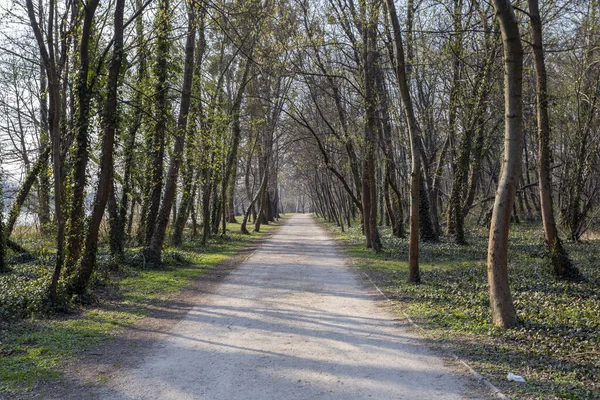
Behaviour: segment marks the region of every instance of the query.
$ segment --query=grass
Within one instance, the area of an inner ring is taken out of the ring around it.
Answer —
[[[238,226],[231,226],[232,231],[227,238],[212,238],[204,248],[193,242],[188,242],[180,249],[168,248],[163,255],[164,265],[158,269],[148,269],[139,258],[139,249],[129,250],[122,265],[116,268],[108,263],[106,254],[101,258],[88,299],[84,299],[87,305],[72,306],[68,312],[48,316],[43,304],[44,289],[50,278],[51,263],[42,261],[11,265],[11,272],[0,277],[0,394],[10,394],[30,390],[43,381],[61,379],[61,366],[76,359],[89,347],[106,341],[119,334],[120,328],[131,325],[151,313],[155,306],[168,301],[176,296],[193,281],[209,270],[230,258],[259,238],[273,232],[280,224],[262,225],[260,234],[244,235],[238,234]]]
[[[360,269],[367,273],[394,302],[401,313],[405,312],[423,328],[426,337],[459,355],[512,398],[525,399],[600,399],[600,239],[594,239],[579,244],[565,243],[573,260],[586,278],[584,282],[573,283],[555,280],[545,250],[541,228],[537,225],[523,224],[512,225],[509,252],[509,270],[511,288],[520,323],[517,328],[504,331],[491,324],[486,273],[487,231],[481,228],[471,229],[467,246],[456,245],[445,239],[438,243],[421,243],[420,262],[423,284],[419,285],[408,284],[407,239],[392,238],[389,228],[382,227],[381,232],[385,249],[378,255],[364,247],[364,240],[357,226],[343,232],[332,224],[327,225]],[[507,382],[506,375],[510,372],[526,377],[527,383]]]

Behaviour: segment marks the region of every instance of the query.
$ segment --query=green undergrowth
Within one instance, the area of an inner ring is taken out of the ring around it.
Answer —
[[[79,356],[89,347],[106,341],[119,334],[120,328],[130,325],[142,318],[151,314],[156,307],[165,305],[194,280],[210,269],[225,261],[258,239],[274,232],[280,224],[262,225],[260,234],[245,235],[239,234],[239,225],[230,224],[231,231],[226,238],[214,237],[203,248],[196,242],[187,242],[180,249],[170,248],[166,249],[163,256],[163,265],[158,268],[149,268],[140,257],[139,249],[129,249],[120,265],[113,265],[105,251],[101,249],[98,267],[88,294],[76,302],[70,303],[62,312],[50,314],[44,305],[45,289],[49,282],[51,271],[50,262],[42,256],[38,260],[12,265],[9,273],[0,275],[0,395],[30,390],[38,383],[48,380],[55,380],[61,377],[61,366]]]
[[[438,243],[420,243],[420,262],[422,285],[408,284],[407,239],[392,238],[390,229],[382,226],[381,233],[384,250],[377,254],[365,248],[364,240],[357,226],[343,232],[332,224],[326,224],[339,240],[357,267],[368,274],[397,306],[400,313],[406,313],[424,329],[424,335],[441,346],[454,352],[469,363],[512,398],[525,399],[600,399],[600,240],[591,240],[581,243],[566,243],[570,256],[585,277],[584,282],[565,282],[555,280],[545,249],[541,227],[530,224],[516,224],[512,226],[509,251],[509,271],[511,288],[520,323],[517,328],[504,331],[491,324],[486,271],[487,231],[481,227],[471,230],[468,239],[469,245],[459,246],[444,238]],[[523,376],[528,383],[508,382],[505,376],[510,372]]]

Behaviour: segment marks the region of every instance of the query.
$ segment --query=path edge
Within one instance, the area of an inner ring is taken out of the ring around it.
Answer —
[[[136,321],[131,325],[121,328],[112,338],[84,349],[78,355],[64,363],[60,369],[61,376],[57,379],[43,380],[36,383],[30,390],[12,393],[0,393],[0,400],[28,400],[33,399],[62,400],[77,400],[94,397],[106,389],[110,388],[110,382],[128,362],[127,358],[140,359],[143,355],[144,348],[125,349],[125,353],[135,352],[135,354],[111,354],[107,351],[119,347],[119,342],[127,342],[133,333],[146,330],[144,325],[149,322],[161,318],[161,310],[169,303],[173,304],[189,296],[197,296],[200,300],[205,294],[201,294],[203,285],[217,285],[242,264],[254,255],[258,250],[284,227],[293,216],[289,214],[283,214],[278,220],[276,228],[253,241],[210,269],[205,273],[194,278],[180,289],[179,293],[165,301],[159,303],[151,313]],[[191,304],[179,319],[169,321],[163,332],[150,333],[145,339],[154,341],[182,321],[193,308]],[[106,353],[108,360],[103,359]],[[102,368],[98,362],[106,367]]]
[[[482,383],[497,397],[504,400],[509,400],[511,399],[498,388],[466,362],[457,355],[451,350],[443,347],[439,347],[440,350],[450,356],[456,361],[466,367],[472,376]],[[396,305],[379,287],[366,272],[360,271],[379,293],[379,294],[396,309],[399,309]],[[418,330],[423,332],[426,330],[415,322],[412,319],[405,311],[399,310],[412,326]],[[354,260],[350,258],[351,262],[355,268],[354,264]]]
[[[316,220],[314,214],[312,214],[312,218],[318,226],[322,227],[326,233],[333,241],[335,246],[340,249],[344,255],[344,259],[347,260],[354,270],[360,272],[370,283],[377,291],[382,298],[386,301],[396,310],[401,312],[402,314],[417,331],[419,331],[419,335],[424,339],[426,339],[421,332],[425,332],[425,329],[415,322],[405,311],[400,309],[389,296],[385,294],[366,272],[357,267],[355,261],[355,257],[347,255],[339,241],[327,227],[326,225],[321,222]],[[436,348],[447,355],[466,368],[473,377],[479,382],[483,384],[486,388],[492,392],[495,397],[505,400],[512,400],[485,377],[478,372],[470,365],[466,361],[462,359],[451,350],[445,347],[437,346]]]

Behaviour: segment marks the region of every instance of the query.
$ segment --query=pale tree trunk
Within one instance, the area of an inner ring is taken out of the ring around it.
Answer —
[[[64,259],[65,224],[63,211],[62,180],[61,119],[61,100],[59,76],[58,74],[54,46],[54,21],[56,8],[55,1],[51,0],[48,10],[48,21],[46,30],[47,48],[44,40],[44,36],[36,19],[35,12],[32,0],[26,0],[26,6],[31,25],[40,51],[42,62],[46,70],[48,81],[49,107],[48,114],[48,123],[52,149],[54,186],[54,199],[55,215],[57,223],[56,250],[56,256],[55,267],[49,289],[49,298],[52,303],[57,303],[57,287]]]
[[[536,76],[536,91],[538,134],[538,167],[540,202],[545,238],[551,257],[555,275],[560,278],[575,277],[579,275],[577,270],[572,264],[561,242],[554,217],[550,168],[550,140],[551,136],[548,109],[547,76],[543,49],[542,28],[538,0],[528,0],[529,11],[532,29],[532,43]]]
[[[509,328],[515,326],[518,321],[509,286],[508,267],[508,242],[510,223],[516,192],[516,188],[520,175],[522,151],[522,96],[523,50],[517,21],[510,0],[494,0],[494,5],[502,36],[504,52],[504,86],[505,108],[505,146],[501,173],[492,213],[489,238],[487,270],[488,274],[489,294],[493,323],[502,328]]]
[[[118,80],[124,55],[123,48],[123,19],[125,0],[116,0],[114,15],[114,48],[107,81],[108,92],[105,107],[103,111],[102,120],[104,128],[104,134],[102,140],[102,151],[98,184],[91,216],[85,238],[83,254],[80,264],[70,284],[70,293],[75,294],[82,294],[85,290],[95,267],[98,243],[98,236],[99,230],[112,184],[114,170],[113,159],[115,136],[118,124]]]
[[[395,9],[394,0],[386,0],[386,2],[393,28],[396,57],[395,63],[396,75],[408,125],[410,139],[411,159],[411,174],[410,193],[411,197],[410,208],[409,262],[409,282],[414,283],[420,283],[419,258],[419,217],[420,177],[421,173],[420,162],[420,141],[417,121],[415,115],[408,84],[405,59],[400,26],[397,14]]]

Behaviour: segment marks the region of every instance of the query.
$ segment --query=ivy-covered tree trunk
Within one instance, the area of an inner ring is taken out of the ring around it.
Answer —
[[[40,97],[39,101],[40,113],[40,147],[38,159],[45,153],[47,154],[45,161],[41,167],[38,176],[37,186],[38,200],[38,212],[41,234],[47,234],[49,230],[49,226],[51,222],[50,211],[50,186],[48,161],[51,147],[49,135],[47,89],[47,79],[44,64],[40,65]],[[44,21],[40,14],[40,24]]]
[[[210,225],[211,217],[210,218],[211,211],[211,192],[212,187],[211,182],[210,171],[206,171],[203,178],[202,191],[202,197],[201,201],[202,209],[202,232],[201,245],[205,246],[211,233],[211,223]]]
[[[254,223],[254,232],[260,232],[260,227],[263,223],[268,224],[268,220],[266,218],[266,207],[268,207],[268,182],[269,180],[268,175],[268,171],[265,166],[262,172],[262,182],[264,182],[261,186],[259,190],[258,198],[259,208]],[[268,165],[268,159],[264,164]]]
[[[169,0],[159,0],[158,9],[155,20],[155,29],[157,33],[156,58],[153,74],[156,80],[155,89],[155,124],[152,133],[150,163],[147,171],[150,184],[150,195],[148,201],[147,213],[144,220],[145,226],[144,244],[149,247],[155,229],[160,206],[164,179],[164,169],[163,162],[165,151],[165,138],[168,125],[169,111],[168,86],[167,81],[169,73],[169,61],[171,44],[169,36],[171,29],[171,12]]]
[[[83,294],[95,269],[98,243],[98,233],[110,192],[114,173],[113,156],[115,137],[118,125],[118,95],[119,77],[124,56],[123,45],[123,25],[125,0],[116,0],[114,16],[114,48],[108,74],[106,103],[102,115],[102,123],[104,130],[102,139],[99,178],[92,211],[84,241],[85,245],[82,258],[74,277],[70,283],[69,290],[71,294]]]
[[[238,172],[236,167],[232,172],[232,177],[229,186],[227,194],[227,223],[237,223],[236,216],[235,205],[234,201],[236,185]],[[237,160],[235,163],[237,164]]]
[[[0,170],[0,273],[6,272],[7,268],[5,258],[5,252],[6,254],[5,247],[6,240],[5,233],[5,227],[3,219],[4,200],[3,187],[3,174],[2,176],[3,171]],[[2,156],[0,153],[0,162]]]
[[[133,214],[134,208],[129,205],[133,190],[134,177],[136,171],[134,163],[136,151],[136,138],[139,130],[141,129],[143,121],[143,114],[137,110],[132,113],[131,124],[127,130],[124,140],[125,143],[123,151],[125,156],[124,163],[123,181],[121,191],[121,198],[117,205],[117,211],[115,231],[115,250],[117,253],[112,255],[117,260],[122,257],[122,253],[125,247],[125,242],[132,226]],[[144,98],[145,93],[143,89],[147,82],[147,51],[144,38],[143,19],[143,15],[141,14],[135,19],[136,42],[139,47],[139,56],[136,81],[139,87],[135,94],[134,103],[137,107],[143,107],[147,102]],[[142,0],[136,0],[136,5],[137,9],[142,9]],[[130,213],[128,216],[128,209],[131,209]],[[142,197],[147,197],[143,193]]]
[[[161,262],[162,249],[166,235],[166,231],[176,194],[178,176],[180,167],[183,160],[187,128],[188,116],[190,108],[191,98],[191,91],[193,82],[194,70],[194,55],[196,35],[196,27],[197,1],[192,0],[188,10],[188,24],[185,51],[184,73],[179,115],[174,146],[168,171],[163,200],[158,214],[155,228],[150,243],[143,251],[145,258],[149,263],[157,265]]]
[[[231,111],[232,140],[228,152],[222,184],[221,195],[223,212],[222,223],[222,232],[224,236],[226,232],[226,224],[229,218],[228,213],[229,204],[228,202],[230,182],[232,177],[235,179],[237,167],[237,157],[241,136],[240,115],[240,111],[244,93],[246,86],[247,86],[251,63],[251,58],[252,50],[250,50],[248,58],[245,63],[244,71],[239,88],[234,101]]]
[[[455,157],[456,149],[459,103],[460,97],[463,90],[461,86],[461,68],[463,48],[462,8],[463,0],[454,0],[453,25],[456,32],[452,37],[450,44],[452,55],[452,78],[451,82],[448,108],[448,144],[451,149],[451,154]],[[460,205],[460,189],[455,182],[460,179],[465,174],[459,173],[459,177],[455,176],[460,169],[457,164],[461,163],[460,156],[464,153],[459,153],[459,161],[451,159],[454,177],[451,189],[451,194],[446,213],[446,235],[454,235],[456,232],[456,226],[460,219],[457,221],[455,213]],[[457,237],[456,241],[460,244],[464,244],[464,233],[462,239]]]
[[[600,0],[590,0],[586,18],[586,22],[582,32],[584,36],[581,41],[585,43],[581,60],[581,70],[579,78],[576,99],[577,106],[575,111],[577,118],[577,126],[570,142],[571,153],[567,157],[565,164],[567,187],[564,195],[565,201],[561,209],[565,226],[569,232],[570,239],[576,242],[580,240],[587,227],[587,215],[594,204],[586,194],[586,187],[592,175],[592,158],[590,149],[597,148],[594,144],[595,140],[594,133],[597,129],[598,111],[600,100],[600,75],[597,66],[600,61],[598,56],[600,39]]]
[[[244,214],[243,220],[241,224],[240,229],[241,233],[246,234],[250,234],[247,228],[247,224],[250,213],[254,206],[256,202],[259,198],[261,193],[266,186],[267,180],[265,175],[262,180],[259,189],[255,195],[252,199],[249,205]]]
[[[426,242],[437,242],[439,239],[436,233],[433,222],[431,220],[431,211],[430,213],[431,206],[429,202],[429,197],[426,190],[425,185],[421,184],[419,189],[420,191],[419,206],[420,234],[420,239]],[[421,181],[422,183],[425,179],[423,175],[421,175]]]
[[[202,115],[202,102],[200,94],[202,89],[202,63],[207,44],[205,37],[205,7],[200,7],[198,19],[198,37],[196,41],[196,48],[194,52],[195,60],[195,64],[192,88],[194,95],[191,99],[189,120],[187,126],[188,134],[185,157],[186,161],[183,173],[181,198],[176,220],[173,227],[172,241],[173,245],[178,246],[182,243],[184,229],[191,213],[194,208],[194,203],[199,182],[203,169],[198,166],[202,159],[198,155],[201,146],[198,145],[198,130],[196,124],[196,119]],[[194,232],[197,227],[194,223]],[[203,148],[205,151],[209,149]]]
[[[75,162],[73,171],[71,200],[67,234],[67,247],[65,265],[65,275],[70,276],[73,272],[76,264],[80,259],[84,226],[84,211],[85,189],[87,178],[86,169],[88,164],[90,112],[91,102],[93,88],[89,86],[90,56],[90,42],[92,34],[93,24],[95,13],[100,0],[92,0],[83,5],[83,23],[81,35],[78,41],[79,46],[79,67],[77,83],[78,115],[76,129],[76,139]]]

